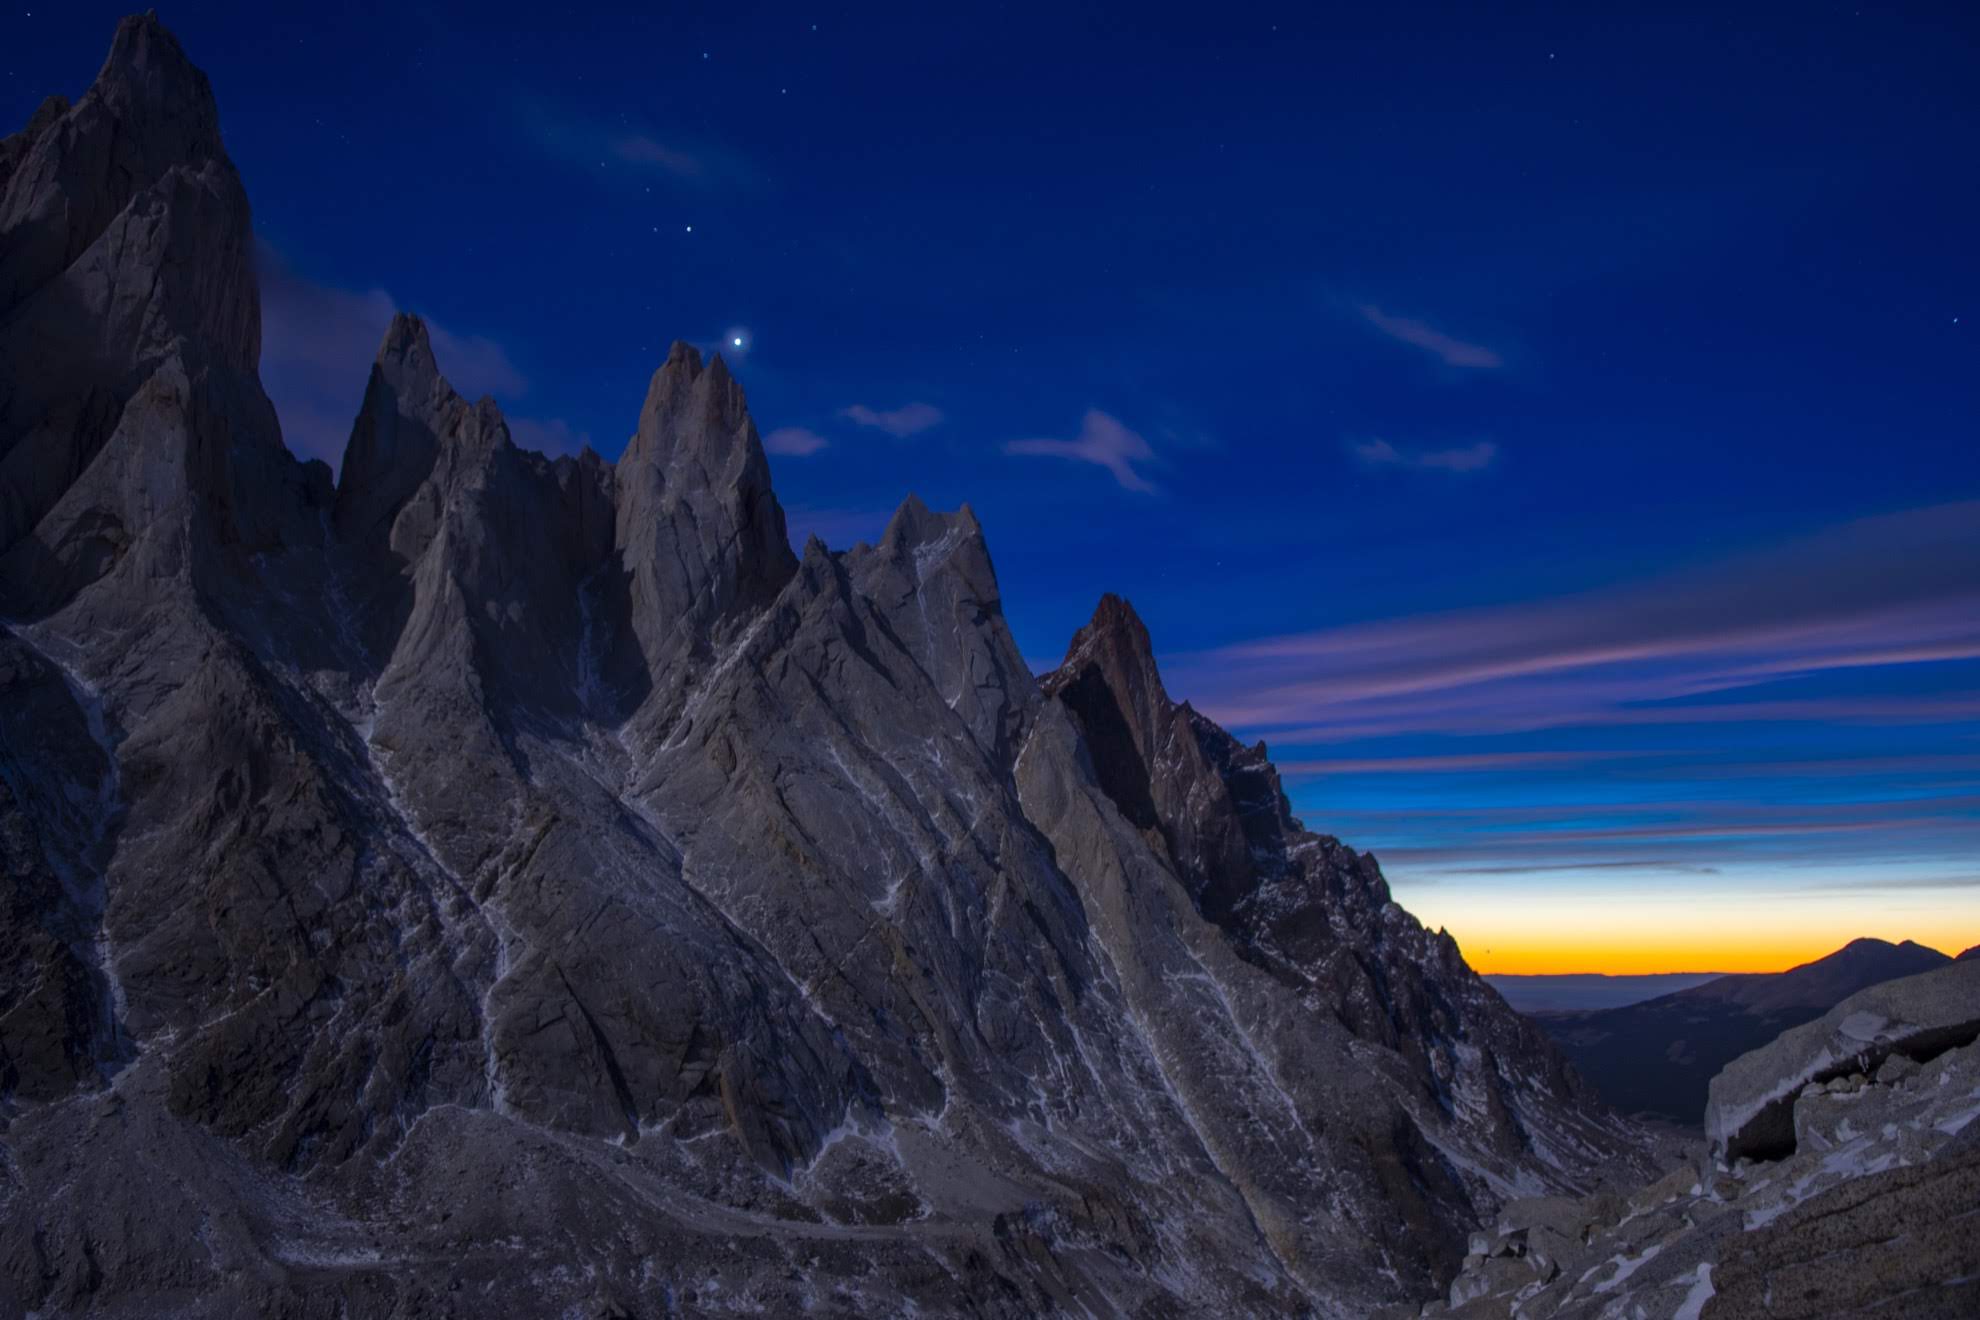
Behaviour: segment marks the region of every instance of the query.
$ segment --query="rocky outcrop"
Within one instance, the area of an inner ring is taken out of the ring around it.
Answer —
[[[339,480],[289,457],[257,379],[248,218],[205,82],[150,17],[124,23],[98,85],[5,144],[0,337],[13,364],[0,442],[14,500],[0,542],[0,657],[0,1123],[0,1311],[294,1315],[795,1312],[1358,1314],[1440,1289],[1467,1228],[1513,1195],[1581,1192],[1641,1164],[1645,1134],[1596,1105],[1542,1039],[1390,898],[1375,861],[1293,820],[1268,759],[1168,697],[1133,611],[1109,599],[1053,676],[1035,682],[1009,633],[983,528],[908,498],[876,544],[793,554],[744,394],[724,363],[677,344],[653,377],[624,457],[548,459],[515,446],[497,406],[457,395],[417,317],[394,320],[366,385]]]
[[[1980,965],[1956,963],[1925,974],[1875,986],[1849,997],[1818,1020],[1784,1033],[1772,1043],[1732,1062],[1712,1080],[1705,1118],[1706,1133],[1714,1154],[1722,1160],[1772,1157],[1795,1149],[1794,1100],[1805,1086],[1852,1074],[1872,1072],[1893,1053],[1923,1058],[1980,1037]]]
[[[1944,953],[1907,941],[1897,944],[1875,939],[1858,939],[1829,955],[1779,973],[1728,974],[1693,987],[1618,1008],[1537,1015],[1535,1019],[1609,1103],[1625,1112],[1645,1114],[1694,1129],[1701,1123],[1712,1079],[1738,1058],[1822,1014],[1861,989],[1944,966],[1951,961]]]
[[[1446,1298],[1420,1314],[1574,1320],[1626,1315],[1652,1320],[1733,1320],[1884,1315],[1948,1317],[1972,1314],[1980,1288],[1980,1043],[1963,1023],[1980,1000],[1964,964],[1861,991],[1837,1010],[1837,1024],[1856,1014],[1888,1015],[1885,1028],[1836,1038],[1834,1024],[1812,1023],[1733,1063],[1713,1085],[1756,1096],[1779,1096],[1787,1133],[1722,1163],[1703,1147],[1660,1180],[1627,1193],[1510,1202],[1478,1236]],[[1808,1066],[1826,1048],[1834,1065]],[[1756,1129],[1734,1127],[1735,1139]]]
[[[206,80],[156,21],[132,18],[121,24],[97,81],[72,108],[51,100],[6,147],[7,170],[0,198],[0,359],[33,368],[8,371],[0,388],[0,585],[15,608],[52,609],[129,557],[141,574],[169,577],[186,561],[269,547],[296,498],[272,503],[249,494],[272,486],[302,486],[313,480],[283,451],[272,410],[254,377],[261,333],[246,194],[220,143],[217,112]]]

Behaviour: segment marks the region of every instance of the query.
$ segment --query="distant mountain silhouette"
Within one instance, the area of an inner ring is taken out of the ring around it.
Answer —
[[[1619,1008],[1688,989],[1723,977],[1726,973],[1709,971],[1636,975],[1578,974],[1487,974],[1481,978],[1494,987],[1513,1008],[1525,1014],[1587,1012]]]
[[[1701,1121],[1709,1081],[1728,1061],[1769,1042],[1782,1031],[1819,1017],[1838,1002],[1871,985],[1935,969],[1952,961],[1946,954],[1909,941],[1899,944],[1862,938],[1821,959],[1779,973],[1727,975],[1688,989],[1615,1009],[1533,1014],[1605,1100],[1625,1111],[1651,1114],[1695,1128]]]
[[[1980,958],[1980,944],[1966,950],[1958,955],[1956,961],[1965,961]]]

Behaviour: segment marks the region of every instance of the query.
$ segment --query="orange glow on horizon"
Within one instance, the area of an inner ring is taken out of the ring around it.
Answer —
[[[1481,974],[1643,974],[1693,972],[1778,972],[1826,956],[1855,939],[1912,940],[1952,956],[1980,944],[1980,904],[1957,893],[1927,891],[1873,900],[1859,894],[1834,896],[1549,894],[1512,898],[1505,895],[1449,894],[1428,888],[1398,898],[1432,930],[1444,926],[1457,941],[1468,963]]]

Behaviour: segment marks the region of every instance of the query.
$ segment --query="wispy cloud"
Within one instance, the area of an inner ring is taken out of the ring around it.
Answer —
[[[1005,454],[1043,456],[1093,464],[1107,469],[1122,487],[1131,491],[1153,494],[1158,488],[1134,465],[1155,462],[1156,456],[1144,438],[1110,415],[1097,409],[1090,409],[1085,415],[1079,437],[1073,440],[1032,439],[1007,442],[1003,447]]]
[[[1770,716],[1716,696],[1790,677],[1831,671],[1980,658],[1980,502],[1969,501],[1859,521],[1789,544],[1682,575],[1630,583],[1583,595],[1369,623],[1263,639],[1175,659],[1171,687],[1220,721],[1246,728],[1296,729],[1313,740],[1402,731],[1478,732],[1596,724],[1703,722]],[[1906,700],[1881,699],[1887,716],[1902,717]],[[1797,713],[1824,718],[1811,706]]]
[[[670,146],[644,134],[628,134],[608,139],[606,149],[609,154],[622,161],[637,165],[650,166],[686,179],[700,179],[706,169],[701,159],[689,152]]]
[[[1389,707],[1327,712],[1324,722],[1245,726],[1272,744],[1323,742],[1425,732],[1469,734],[1540,730],[1592,723],[1616,727],[1674,727],[1715,725],[1805,723],[1886,728],[1980,721],[1980,697],[1871,698],[1840,696],[1791,700],[1674,700],[1635,705],[1614,704],[1595,712],[1577,703],[1534,704],[1509,710],[1504,706],[1482,707],[1464,700],[1402,702]],[[1627,692],[1618,692],[1616,702],[1628,701]]]
[[[1286,777],[1305,777],[1384,774],[1421,774],[1489,772],[1549,765],[1583,766],[1599,762],[1655,755],[1652,751],[1642,749],[1610,751],[1517,751],[1442,755],[1294,760],[1278,762],[1278,769]]]
[[[803,427],[792,426],[775,429],[763,438],[764,447],[769,453],[790,456],[806,456],[828,447],[828,440],[816,432]]]
[[[1648,871],[1709,876],[1722,874],[1721,867],[1681,864],[1663,860],[1637,859],[1560,863],[1443,867],[1437,874],[1448,876],[1520,875],[1559,872],[1578,872],[1591,870],[1626,871]]]
[[[1504,365],[1501,355],[1485,346],[1455,338],[1418,319],[1391,315],[1373,304],[1363,304],[1357,309],[1366,322],[1388,337],[1431,353],[1449,366],[1480,369],[1495,369]]]
[[[1427,823],[1422,811],[1346,811],[1328,823],[1345,828],[1390,863],[1447,876],[1681,869],[1702,874],[1713,868],[1760,867],[1779,884],[1804,868],[1840,866],[1867,858],[1885,860],[1888,869],[1869,878],[1878,887],[1924,865],[1936,873],[1965,866],[1980,835],[1980,798],[1959,795],[1856,802],[1796,803],[1706,800],[1641,803],[1582,803],[1456,810]]]
[[[763,175],[747,159],[713,141],[658,134],[624,122],[610,123],[573,115],[563,108],[543,101],[524,100],[518,104],[522,130],[529,142],[545,155],[593,174],[614,171],[632,178],[692,189],[762,190],[766,185]]]
[[[907,438],[940,424],[945,419],[942,410],[926,402],[911,402],[894,409],[876,409],[863,404],[855,404],[842,409],[840,415],[864,427],[875,428],[898,438]]]
[[[285,442],[301,456],[339,463],[362,398],[371,364],[392,317],[403,305],[383,288],[351,289],[310,281],[290,269],[273,250],[263,244],[256,250],[263,312],[262,378],[283,425]],[[428,319],[427,324],[440,369],[462,394],[472,398],[485,394],[512,401],[527,395],[528,382],[501,345],[485,336],[459,333]]]
[[[1495,442],[1481,441],[1466,446],[1427,450],[1404,451],[1385,439],[1378,438],[1355,443],[1351,447],[1356,458],[1366,466],[1404,468],[1461,474],[1480,471],[1492,465],[1498,457],[1499,449]]]

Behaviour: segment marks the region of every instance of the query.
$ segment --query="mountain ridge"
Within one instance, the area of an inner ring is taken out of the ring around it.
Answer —
[[[1649,1162],[1650,1136],[1597,1103],[1543,1038],[1391,899],[1375,860],[1292,819],[1271,762],[1167,694],[1132,608],[1106,596],[1056,672],[1035,680],[1011,637],[981,524],[905,499],[877,544],[792,551],[757,429],[728,364],[677,342],[650,378],[625,455],[550,458],[516,447],[498,407],[457,394],[415,316],[386,328],[339,476],[290,456],[254,368],[259,329],[247,199],[220,143],[210,87],[153,15],[121,23],[98,85],[0,150],[0,338],[12,362],[66,361],[0,404],[0,471],[37,473],[0,528],[2,946],[18,954],[0,997],[0,1081],[15,1179],[0,1201],[0,1295],[16,1310],[162,1306],[302,1315],[316,1306],[463,1313],[670,1308],[1037,1311],[1229,1309],[1348,1315],[1435,1293],[1461,1259],[1463,1230],[1511,1194],[1580,1189]],[[86,167],[135,119],[144,168],[104,183]],[[142,1162],[172,1175],[164,1192],[118,1175]]]
[[[1946,954],[1908,940],[1898,944],[1862,937],[1825,956],[1778,973],[1734,973],[1688,988],[1618,1008],[1536,1013],[1532,1015],[1611,1104],[1632,1112],[1647,1112],[1686,1126],[1697,1126],[1704,1111],[1706,1087],[1719,1068],[1791,1028],[1819,1017],[1847,997],[1879,983],[1925,972],[1953,962]]]

